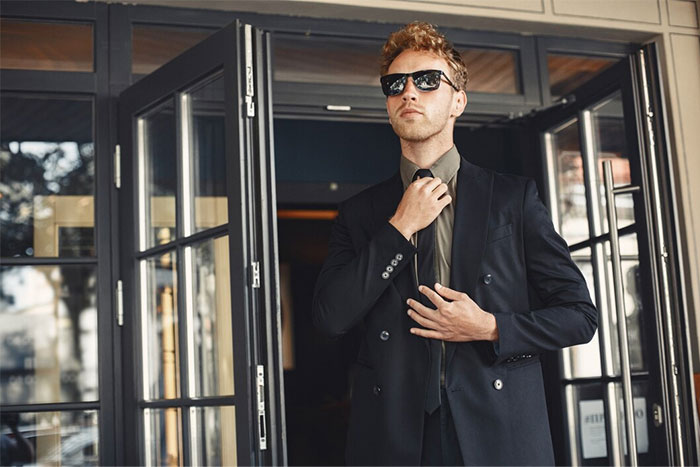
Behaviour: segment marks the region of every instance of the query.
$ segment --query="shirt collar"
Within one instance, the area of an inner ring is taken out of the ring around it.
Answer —
[[[445,153],[429,168],[435,177],[439,177],[444,183],[448,183],[455,175],[459,169],[460,163],[460,154],[454,145]],[[421,168],[402,155],[400,161],[400,173],[404,189],[405,189],[412,183],[415,172]]]

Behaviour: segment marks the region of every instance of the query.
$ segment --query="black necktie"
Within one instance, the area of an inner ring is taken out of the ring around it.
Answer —
[[[436,220],[417,233],[417,250],[418,284],[433,288],[436,281],[435,259],[436,231]],[[430,357],[430,366],[428,376],[428,385],[425,403],[425,411],[431,415],[440,405],[440,377],[441,341],[434,339],[429,339]],[[414,176],[414,182],[416,178],[434,177],[429,169],[419,169]],[[433,310],[436,306],[424,295],[419,293],[419,302]]]

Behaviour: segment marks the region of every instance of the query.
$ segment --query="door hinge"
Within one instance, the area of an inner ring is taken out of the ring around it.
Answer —
[[[267,450],[266,432],[266,421],[265,398],[265,386],[264,365],[257,365],[257,391],[258,413],[259,443],[260,450]]]
[[[251,264],[252,270],[252,287],[255,288],[260,288],[260,264],[257,260]]]
[[[655,402],[652,406],[652,410],[654,426],[657,427],[661,426],[663,424],[662,409],[660,405],[656,403]]]
[[[120,144],[116,144],[114,151],[114,182],[117,189],[121,188],[121,155]]]
[[[124,319],[123,300],[123,285],[122,280],[118,280],[116,287],[116,304],[117,318],[117,322],[120,327],[123,326]]]

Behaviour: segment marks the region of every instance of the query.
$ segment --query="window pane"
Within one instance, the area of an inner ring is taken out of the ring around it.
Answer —
[[[273,64],[273,80],[282,82],[373,86],[377,89],[377,95],[382,96],[379,83],[381,60],[382,41],[363,39],[344,39],[276,33],[273,38],[274,57]],[[517,94],[521,92],[519,78],[517,72],[517,52],[511,51],[457,46],[467,66],[470,77],[467,90],[476,92]]]
[[[569,245],[574,244],[589,238],[589,232],[583,164],[579,134],[579,121],[575,119],[551,132],[552,140],[552,150],[555,159],[557,178],[558,217],[560,226],[559,232]]]
[[[194,211],[190,219],[185,220],[185,225],[194,221],[195,232],[227,223],[226,175],[224,91],[223,77],[219,74],[215,79],[209,81],[186,94],[183,107],[188,114],[189,122],[189,157],[185,156],[185,162],[189,179],[185,180],[185,199],[191,204],[185,208],[186,212]],[[191,233],[192,225],[186,225],[186,233]]]
[[[4,404],[22,404],[91,401],[98,400],[98,365],[96,289],[96,271],[94,266],[76,265],[57,266],[8,266],[0,268],[0,401]]]
[[[236,433],[235,424],[235,406],[214,407],[190,408],[192,455],[193,465],[237,465]]]
[[[513,51],[470,48],[460,52],[467,67],[469,78],[467,86],[467,92],[499,93],[506,94],[522,94],[518,72],[518,53]]]
[[[99,465],[99,444],[98,411],[65,411],[59,412],[1,413],[2,423],[0,429],[2,440],[1,460],[0,465],[79,465],[84,466]]]
[[[571,378],[601,377],[601,365],[599,335],[597,330],[591,341],[587,343],[570,347],[563,350],[564,356],[570,366]],[[593,275],[593,269],[590,257],[580,257],[576,256],[574,260],[576,264],[584,275],[588,289],[592,293],[591,299],[595,304],[595,295],[593,292],[595,289],[595,283]],[[587,249],[589,253],[591,249]]]
[[[283,82],[376,86],[378,96],[382,95],[379,83],[381,59],[380,57],[382,41],[354,39],[355,40],[308,36],[279,33],[273,35],[273,80]]]
[[[151,258],[141,262],[141,284],[142,302],[141,306],[142,326],[143,372],[144,400],[177,398],[180,394],[179,381],[179,354],[177,294],[178,294],[176,256],[175,252],[169,252],[157,258]]]
[[[4,19],[0,19],[0,54],[2,58],[0,68],[11,69],[94,72],[93,29],[92,24],[49,23]]]
[[[193,261],[186,263],[192,265],[189,275],[193,281],[193,295],[191,325],[193,360],[193,366],[190,370],[193,376],[191,396],[201,397],[223,395],[234,394],[233,356],[228,238],[224,236],[200,244],[187,250],[185,254],[193,254]]]
[[[150,247],[167,243],[175,238],[177,176],[177,147],[174,104],[172,98],[168,100],[146,115],[138,118],[138,141],[139,185],[140,246],[142,250]]]
[[[547,58],[548,63],[550,90],[552,100],[555,100],[571,92],[618,61],[618,59],[594,57],[586,57],[562,54],[550,53]]]
[[[134,24],[132,30],[132,74],[147,74],[153,71],[212,34],[216,30],[204,30],[191,28],[142,25]]]
[[[95,256],[94,227],[94,150],[92,126],[93,117],[92,102],[88,100],[16,97],[4,95],[0,100],[0,227],[2,231],[0,254],[4,257],[28,256],[55,257]]]
[[[181,410],[178,408],[168,408],[164,409],[144,409],[145,450],[146,456],[144,460],[146,466],[179,466],[183,465],[182,447],[182,429]]]

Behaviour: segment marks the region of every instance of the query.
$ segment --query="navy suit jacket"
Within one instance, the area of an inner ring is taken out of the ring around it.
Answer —
[[[533,181],[522,177],[500,174],[475,166],[462,158],[458,175],[453,234],[450,288],[467,293],[481,308],[495,315],[499,334],[498,342],[446,343],[446,389],[463,458],[467,465],[554,464],[539,353],[590,341],[597,327],[597,313],[582,275],[571,259],[567,245],[555,231]],[[312,305],[315,325],[328,335],[339,336],[360,325],[362,340],[353,375],[352,404],[346,454],[348,465],[371,464],[416,465],[420,464],[430,347],[426,339],[410,334],[409,329],[418,325],[407,315],[406,299],[419,297],[411,265],[416,249],[387,221],[394,213],[404,192],[399,173],[391,178],[364,191],[342,203],[332,231],[328,255],[317,282]]]

